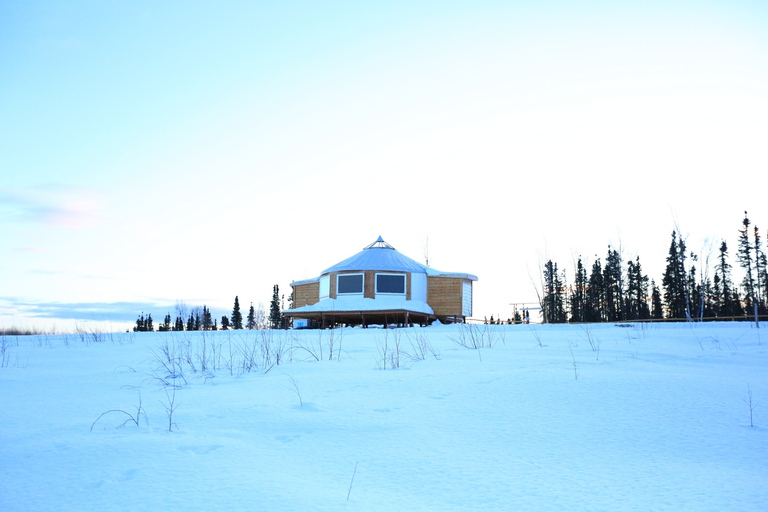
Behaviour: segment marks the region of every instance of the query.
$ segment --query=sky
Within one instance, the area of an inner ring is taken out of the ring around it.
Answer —
[[[736,268],[735,246],[745,210],[755,225],[768,229],[768,151],[768,3],[733,1],[591,2],[396,1],[362,5],[358,2],[1,2],[0,13],[0,326],[70,326],[77,322],[131,323],[143,310],[158,321],[179,301],[227,315],[237,295],[242,306],[269,304],[274,283],[288,296],[291,281],[310,278],[381,237],[405,254],[443,271],[475,273],[474,316],[511,316],[511,302],[535,301],[540,266],[550,258],[571,278],[579,254],[588,266],[614,246],[628,259],[639,256],[645,273],[660,282],[673,229],[685,235],[689,249],[703,255],[725,238]]]

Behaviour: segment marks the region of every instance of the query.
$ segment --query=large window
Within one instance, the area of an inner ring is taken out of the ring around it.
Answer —
[[[406,277],[402,274],[376,274],[376,294],[406,295]]]
[[[344,294],[363,294],[363,274],[339,274],[337,278],[337,294],[341,295]]]

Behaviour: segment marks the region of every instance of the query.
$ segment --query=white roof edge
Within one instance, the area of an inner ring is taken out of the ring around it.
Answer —
[[[293,287],[297,285],[301,285],[313,283],[319,281],[320,277],[315,277],[315,278],[293,281],[290,284],[290,286]]]
[[[443,272],[430,267],[424,266],[426,272],[428,276],[437,277],[441,277],[460,278],[467,279],[473,281],[478,281],[477,276],[468,273],[452,272]]]
[[[460,278],[474,281],[478,281],[477,276],[471,274],[465,273],[441,272],[434,274],[429,274],[436,277]]]

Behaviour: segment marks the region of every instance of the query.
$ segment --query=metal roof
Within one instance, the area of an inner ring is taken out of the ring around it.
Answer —
[[[327,274],[332,272],[373,270],[418,273],[427,273],[426,267],[396,250],[379,236],[377,240],[356,254],[324,270],[321,274]]]

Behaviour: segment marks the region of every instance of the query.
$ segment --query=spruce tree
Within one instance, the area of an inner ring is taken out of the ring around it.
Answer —
[[[661,291],[655,283],[655,281],[651,280],[651,318],[655,320],[661,320],[663,317],[663,307]]]
[[[143,311],[136,321],[136,324],[133,329],[134,332],[141,332],[146,331],[146,322],[143,313]]]
[[[600,322],[604,321],[604,293],[602,263],[599,257],[592,266],[588,286],[586,297],[585,318],[586,322]]]
[[[730,317],[738,315],[741,308],[734,303],[733,293],[735,288],[732,282],[731,275],[731,266],[728,262],[728,248],[726,242],[722,239],[718,259],[715,268],[715,304],[716,316]]]
[[[231,317],[232,328],[236,330],[243,328],[242,319],[242,315],[240,309],[239,300],[237,295],[235,298],[233,310]]]
[[[253,303],[251,303],[249,311],[247,318],[247,328],[251,330],[255,329],[256,327],[255,311],[254,308]]]
[[[768,281],[768,275],[766,275],[766,267],[768,263],[766,260],[766,255],[763,249],[758,227],[754,226],[754,237],[755,279],[755,297],[758,304],[758,310],[759,314],[764,314],[766,310],[766,301],[768,298],[765,293],[765,289]]]
[[[647,300],[648,288],[648,276],[643,276],[639,256],[633,261],[628,261],[627,278],[627,287],[626,310],[627,319],[650,319],[651,313]]]
[[[229,328],[229,318],[225,315],[223,315],[221,319],[221,325],[220,330],[228,330]]]
[[[743,304],[738,288],[734,288],[732,295],[732,301],[735,306],[736,316],[745,316],[749,313],[744,309]]]
[[[667,266],[663,277],[662,284],[664,291],[664,299],[668,313],[668,318],[677,319],[690,318],[688,306],[687,281],[685,267],[685,244],[681,237],[673,230],[672,238],[667,259]]]
[[[768,309],[768,256],[765,252],[761,251],[760,259],[761,263],[762,275],[763,291],[762,291],[765,304],[767,311]]]
[[[582,262],[581,257],[578,257],[577,266],[575,276],[573,293],[571,297],[571,322],[586,322],[586,295],[588,286],[587,273]]]
[[[737,258],[741,266],[744,270],[745,274],[742,284],[744,291],[744,298],[746,305],[746,309],[754,315],[756,322],[758,319],[758,303],[756,295],[756,284],[754,274],[754,262],[753,249],[749,237],[749,227],[751,223],[745,210],[745,217],[742,223],[743,228],[739,232],[739,236]]]
[[[703,285],[703,305],[702,318],[715,318],[715,310],[714,295],[712,282],[708,277]]]
[[[145,318],[143,311],[137,319],[135,327],[132,329],[136,332],[150,332],[154,331],[153,321],[150,313]]]
[[[722,311],[723,295],[720,276],[716,273],[715,273],[713,285],[712,289],[713,315],[714,317],[718,317],[722,316]]]
[[[204,330],[212,330],[213,326],[213,323],[210,311],[205,304],[203,307],[202,328]]]
[[[697,282],[696,275],[697,270],[695,265],[692,265],[687,274],[687,281],[686,288],[688,296],[689,314],[692,310],[694,314],[703,306],[704,298],[703,291],[701,285]],[[697,256],[691,252],[690,256],[692,261],[697,261]]]
[[[651,279],[651,314],[650,318],[653,320],[661,320],[664,316],[664,305],[661,299],[661,291],[657,285],[655,280]]]
[[[629,260],[627,264],[626,281],[625,305],[626,319],[631,320],[636,320],[639,316],[637,309],[637,304],[634,297],[637,287],[636,278],[635,261]]]
[[[649,279],[647,275],[643,275],[641,266],[639,261],[639,257],[636,258],[636,269],[638,281],[636,299],[639,303],[638,306],[639,318],[642,320],[649,320],[651,317],[651,309],[648,302],[648,285]]]
[[[610,322],[624,320],[623,306],[623,299],[621,258],[617,250],[612,250],[609,245],[604,271],[603,283],[605,296],[606,310],[607,320]]]
[[[282,323],[282,316],[280,306],[280,301],[279,288],[276,283],[273,287],[273,293],[270,305],[269,322],[272,329],[277,329],[281,327]]]
[[[635,269],[638,282],[637,287],[637,294],[635,298],[638,303],[637,307],[639,315],[639,319],[644,320],[649,320],[651,317],[651,308],[648,301],[649,281],[649,277],[643,274],[638,255],[636,259],[636,264]]]
[[[166,332],[171,330],[171,317],[169,312],[164,318],[164,319],[163,323],[159,325],[158,330],[158,331],[162,332]]]
[[[556,304],[555,313],[556,317],[555,319],[557,323],[563,323],[567,322],[567,315],[566,311],[567,301],[567,296],[565,278],[565,272],[559,272],[555,271],[555,288]]]
[[[557,264],[549,260],[545,265],[543,274],[544,282],[544,297],[542,307],[544,315],[544,323],[564,323],[566,320],[564,294],[564,287],[557,268]]]
[[[554,299],[554,274],[552,270],[553,263],[550,259],[544,266],[543,275],[543,284],[542,288],[543,297],[540,305],[543,317],[541,321],[545,324],[552,323],[552,315]],[[486,316],[484,319],[484,324],[488,324]]]

